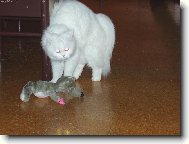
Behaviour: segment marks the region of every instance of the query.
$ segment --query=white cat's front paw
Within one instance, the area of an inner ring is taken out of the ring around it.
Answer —
[[[81,64],[79,64],[76,68],[73,74],[73,78],[74,77],[77,79],[80,77],[82,72],[83,68],[85,65]]]
[[[58,81],[53,79],[50,81],[49,82],[53,83],[57,83],[55,82]]]
[[[92,77],[92,81],[101,81],[101,77]]]
[[[73,75],[73,77],[77,80],[80,76],[81,75]]]

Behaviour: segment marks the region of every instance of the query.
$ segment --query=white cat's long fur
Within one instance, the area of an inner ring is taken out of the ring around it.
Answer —
[[[50,24],[48,28],[44,32],[42,38],[42,47],[51,60],[52,69],[53,77],[52,82],[56,82],[59,77],[63,74],[63,70],[65,76],[74,76],[77,80],[82,73],[83,68],[86,64],[92,68],[92,81],[101,81],[101,74],[105,76],[110,72],[110,59],[111,59],[115,41],[115,33],[114,26],[110,18],[103,14],[96,14],[91,10],[83,4],[77,1],[73,0],[68,0],[66,1],[60,1],[59,3],[55,3],[50,20]],[[69,48],[68,52],[63,51],[65,48]],[[61,53],[56,53],[57,49],[61,51]]]

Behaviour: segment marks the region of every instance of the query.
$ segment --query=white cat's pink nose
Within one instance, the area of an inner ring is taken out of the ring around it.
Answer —
[[[59,51],[57,48],[56,53],[60,53],[60,49]]]

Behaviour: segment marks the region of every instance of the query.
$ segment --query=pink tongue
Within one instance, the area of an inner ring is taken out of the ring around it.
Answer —
[[[58,101],[58,102],[60,105],[64,105],[65,103],[63,98],[59,98]]]

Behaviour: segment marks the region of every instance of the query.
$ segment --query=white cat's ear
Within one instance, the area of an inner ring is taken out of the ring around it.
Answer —
[[[54,33],[49,32],[46,30],[43,32],[42,39],[41,43],[43,47],[45,47],[49,45],[50,45],[51,42],[55,39],[57,39],[58,35]]]
[[[46,46],[49,45],[50,39],[50,34],[46,31],[44,31],[42,37],[42,41],[41,42],[42,46]]]
[[[54,37],[57,38],[58,36],[58,34],[50,32],[48,32],[47,30],[46,35],[50,37]]]
[[[72,30],[70,30],[66,32],[66,34],[69,38],[73,38],[74,36],[74,31]]]

